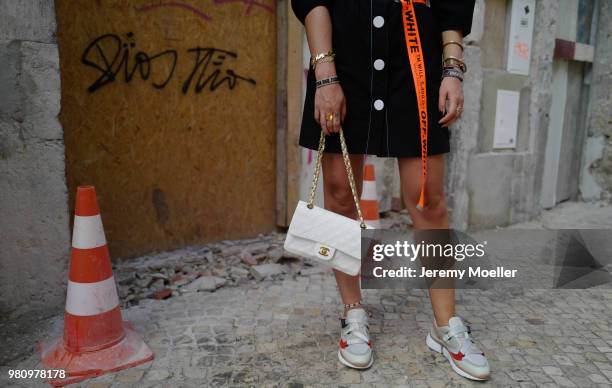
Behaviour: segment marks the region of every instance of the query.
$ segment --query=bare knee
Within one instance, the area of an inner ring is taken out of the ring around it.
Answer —
[[[353,217],[356,210],[351,190],[348,184],[340,182],[329,182],[325,188],[326,193],[325,198],[325,206],[327,209],[336,213],[344,215],[348,217]]]
[[[417,210],[418,198],[407,200],[406,203],[407,208],[412,219],[419,224],[423,221],[428,225],[431,224],[437,224],[446,220],[448,216],[448,211],[446,202],[443,195],[431,195],[426,198],[426,208],[422,211]]]
[[[442,195],[436,195],[431,197],[427,204],[426,208],[428,213],[428,217],[432,220],[441,220],[446,219],[448,215],[448,211],[446,201]]]

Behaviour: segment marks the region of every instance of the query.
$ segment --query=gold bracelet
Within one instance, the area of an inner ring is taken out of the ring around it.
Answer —
[[[467,67],[463,59],[452,56],[448,56],[446,59],[445,57],[442,63],[446,65],[448,61],[449,63],[457,65],[464,73],[467,72]]]
[[[444,58],[444,61],[450,60],[454,60],[459,62],[464,63],[464,59],[462,58],[460,58],[452,56],[448,56]]]
[[[327,62],[333,61],[334,56],[335,58],[335,54],[332,49],[329,52],[325,53],[321,53],[317,54],[313,59],[312,57],[310,63],[313,68],[314,69],[318,63]],[[330,59],[325,59],[327,58],[332,58]]]
[[[316,66],[322,63],[331,62],[333,62],[335,54],[333,55],[324,57],[317,61],[313,64],[313,69],[317,67]]]
[[[450,41],[443,44],[442,49],[444,50],[445,47],[452,44],[458,45],[461,49],[463,53],[464,51],[464,47],[462,43],[455,41]]]

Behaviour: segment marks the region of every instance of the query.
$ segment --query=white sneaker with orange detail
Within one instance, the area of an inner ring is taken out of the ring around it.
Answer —
[[[373,364],[372,343],[369,337],[367,314],[363,308],[354,308],[347,312],[346,318],[341,319],[342,324],[340,344],[339,345],[338,356],[341,363],[349,367],[357,369],[367,369]]]
[[[450,363],[453,370],[460,375],[466,378],[479,381],[489,379],[490,375],[490,368],[487,360],[484,354],[472,341],[470,337],[470,330],[459,317],[452,317],[449,321],[449,326],[438,327],[434,321],[430,332],[427,336],[426,342],[429,348],[444,355]]]

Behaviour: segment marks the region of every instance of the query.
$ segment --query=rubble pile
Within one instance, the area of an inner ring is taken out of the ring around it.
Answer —
[[[170,252],[159,253],[114,263],[114,272],[117,283],[119,295],[124,307],[136,304],[144,298],[163,299],[192,292],[213,292],[222,287],[235,286],[247,281],[298,275],[301,269],[311,267],[311,263],[304,263],[302,259],[283,250],[285,234],[279,233],[271,233],[247,240],[228,240],[197,247],[191,247]]]
[[[324,272],[327,268],[286,252],[283,248],[285,233],[272,232],[253,239],[241,240],[227,240],[196,247],[189,247],[175,251],[152,254],[133,259],[114,261],[113,266],[120,299],[124,308],[137,304],[141,299],[150,298],[159,300],[189,293],[202,292],[213,292],[222,287],[237,286],[244,282],[281,278],[285,276],[309,276],[313,274]],[[391,212],[384,218],[384,228],[396,229],[407,225],[407,215],[403,212]]]

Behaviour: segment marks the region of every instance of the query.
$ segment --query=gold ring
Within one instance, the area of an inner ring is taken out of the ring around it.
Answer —
[[[334,117],[335,116],[331,113],[330,113],[326,115],[326,120],[329,121],[333,121]]]
[[[457,114],[460,115],[461,115],[464,109],[463,107],[458,107],[457,110]]]

